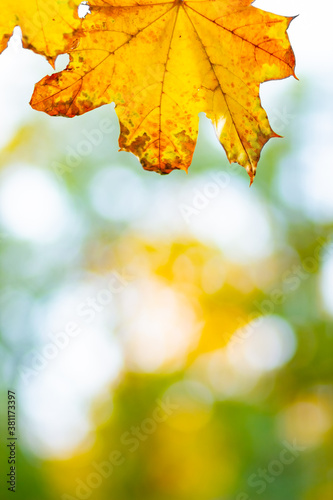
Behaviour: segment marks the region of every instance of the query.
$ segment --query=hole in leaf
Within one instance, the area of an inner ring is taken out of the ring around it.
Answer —
[[[83,1],[78,7],[78,14],[80,18],[85,18],[88,14],[92,13],[90,11],[90,7],[87,1]]]
[[[56,72],[60,72],[67,68],[67,67],[69,63],[70,59],[68,54],[61,54],[57,56],[55,63],[55,68]]]

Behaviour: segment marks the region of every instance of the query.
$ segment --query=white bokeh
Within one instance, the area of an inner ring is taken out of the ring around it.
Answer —
[[[240,340],[232,345],[233,339],[231,339],[231,345],[235,347],[228,350],[228,356],[232,364],[247,372],[251,370],[255,372],[263,373],[280,368],[292,358],[295,353],[297,345],[295,333],[288,322],[281,317],[272,315],[259,317],[243,327],[242,330],[243,335],[238,335],[238,330],[234,334],[235,338]]]
[[[79,445],[94,428],[90,412],[91,405],[97,394],[102,394],[109,391],[110,382],[116,378],[122,365],[119,348],[106,331],[96,330],[92,328],[86,328],[37,375],[32,377],[29,382],[20,387],[20,399],[22,407],[22,412],[20,416],[20,426],[29,429],[29,433],[24,435],[24,439],[30,446],[34,442],[33,450],[43,456],[62,456],[69,453]]]
[[[261,202],[257,192],[250,190],[246,184],[233,177],[229,185],[225,188],[220,190],[219,194],[213,199],[206,206],[190,219],[188,224],[190,232],[197,238],[205,243],[217,246],[232,261],[247,263],[252,260],[260,260],[270,255],[274,249],[271,224],[268,215],[265,211],[265,205]],[[204,194],[206,185],[212,183],[203,176],[193,182],[193,186],[189,187],[192,192],[192,206],[197,192]],[[198,190],[195,192],[194,184]]]
[[[142,372],[166,371],[180,369],[186,361],[188,352],[195,347],[199,339],[202,324],[198,320],[190,302],[181,294],[161,281],[152,278],[148,279],[138,280],[125,290],[120,305],[120,317],[126,317],[126,328],[122,330],[124,351],[126,360],[131,370]]]
[[[51,243],[66,235],[74,218],[64,192],[49,173],[28,165],[12,165],[7,170],[2,172],[0,180],[0,213],[2,225],[7,232],[20,239],[30,240],[35,243]]]
[[[112,166],[99,171],[94,177],[90,187],[91,198],[94,209],[104,218],[116,221],[130,222],[138,218],[143,215],[146,208],[147,191],[140,177],[134,172],[125,167]]]

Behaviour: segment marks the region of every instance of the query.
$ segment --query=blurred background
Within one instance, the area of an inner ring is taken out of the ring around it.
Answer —
[[[163,177],[143,171],[134,155],[118,151],[119,124],[112,104],[75,119],[51,118],[28,107],[34,83],[53,70],[44,59],[21,48],[19,28],[0,57],[1,154],[0,159],[1,328],[0,349],[1,442],[0,446],[1,498],[10,498],[5,483],[8,470],[6,440],[7,389],[16,391],[18,427],[17,499],[32,500],[80,499],[105,500],[285,500],[329,500],[333,498],[332,423],[333,401],[333,197],[332,142],[333,131],[332,46],[328,41],[333,10],[328,2],[260,0],[254,5],[284,15],[299,15],[288,31],[296,55],[298,79],[267,83],[261,86],[261,98],[274,130],[285,138],[271,140],[264,150],[253,187],[244,169],[228,163],[209,121],[201,115],[198,146],[188,175],[179,171]],[[67,55],[57,59],[57,71],[67,66]]]

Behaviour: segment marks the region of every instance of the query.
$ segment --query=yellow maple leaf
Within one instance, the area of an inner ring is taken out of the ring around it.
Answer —
[[[70,51],[70,65],[63,72],[44,78],[36,87],[31,103],[34,108],[53,115],[74,116],[111,102],[116,103],[121,129],[119,142],[122,150],[131,151],[139,157],[144,168],[166,174],[175,169],[187,170],[191,162],[198,134],[198,112],[204,112],[211,119],[230,162],[237,162],[245,168],[253,181],[262,146],[272,137],[277,137],[270,127],[266,113],[261,106],[259,95],[259,83],[269,80],[285,78],[294,74],[295,59],[286,31],[292,18],[275,15],[250,6],[252,0],[195,0],[191,1],[121,0],[96,0],[90,6],[91,13],[82,22],[82,27],[73,34],[79,38],[78,46]]]
[[[34,51],[39,54],[46,56],[50,63],[53,65],[55,60],[58,55],[71,49],[75,44],[73,37],[73,33],[80,25],[80,19],[77,12],[77,8],[81,1],[77,0],[21,0],[18,2],[11,0],[2,0],[1,5],[0,30],[0,53],[5,49],[15,27],[19,25],[22,31],[23,46]]]

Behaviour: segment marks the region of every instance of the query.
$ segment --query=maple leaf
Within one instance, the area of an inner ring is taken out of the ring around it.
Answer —
[[[81,0],[22,0],[16,3],[12,0],[2,0],[1,5],[0,32],[0,53],[7,47],[8,41],[11,36],[15,27],[20,26],[23,38],[23,47],[30,49],[39,54],[44,55],[53,66],[57,56],[71,49],[75,44],[73,37],[73,33],[80,25],[80,19],[77,13],[77,7],[81,4]]]
[[[204,112],[211,119],[230,162],[237,162],[247,169],[252,182],[263,145],[272,137],[278,137],[271,128],[259,96],[259,86],[263,81],[285,78],[294,74],[295,60],[286,31],[293,18],[274,15],[251,6],[251,0],[195,0],[191,1],[121,0],[96,0],[90,7],[91,14],[87,16],[73,36],[79,39],[78,46],[69,52],[70,62],[66,70],[43,79],[36,86],[31,102],[32,107],[50,114],[72,117],[111,102],[116,103],[121,130],[119,142],[121,150],[131,151],[139,157],[144,168],[166,174],[175,169],[187,170],[191,162],[198,134],[198,112]]]

